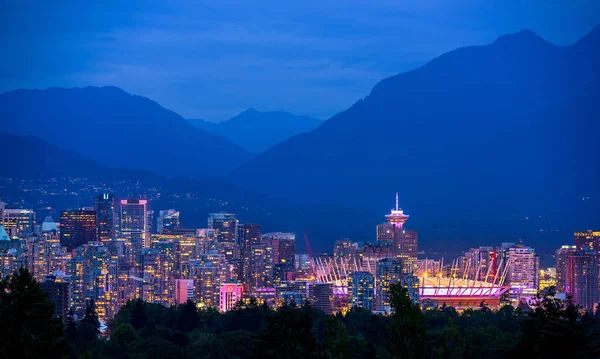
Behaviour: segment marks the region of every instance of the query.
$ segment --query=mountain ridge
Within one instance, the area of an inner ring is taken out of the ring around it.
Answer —
[[[283,111],[268,111],[262,112],[250,107],[228,120],[220,122],[210,122],[205,120],[193,119],[187,120],[191,123],[199,128],[217,135],[225,137],[234,143],[238,144],[251,153],[260,153],[277,144],[297,134],[309,131],[321,125],[324,121],[305,116],[296,115]]]
[[[99,87],[90,86],[82,88],[55,88],[30,90],[22,89],[0,93],[0,130],[15,135],[30,135],[40,137],[47,141],[78,152],[87,157],[109,166],[148,170],[167,176],[207,177],[222,175],[249,159],[250,155],[240,147],[221,137],[196,128],[178,114],[145,97],[130,94],[115,86]],[[208,153],[217,153],[209,157]]]
[[[458,232],[486,224],[490,231],[515,237],[520,231],[498,227],[498,223],[508,223],[515,218],[526,218],[534,213],[556,219],[555,226],[562,228],[594,226],[600,219],[595,213],[560,213],[565,206],[580,207],[575,201],[584,195],[599,196],[598,142],[592,136],[600,130],[596,118],[600,118],[598,72],[596,27],[585,39],[564,47],[555,46],[529,31],[504,36],[486,46],[468,46],[448,52],[415,69],[381,80],[367,95],[314,130],[291,138],[254,158],[231,173],[230,178],[241,186],[277,198],[297,199],[302,203],[335,203],[356,208],[380,209],[394,192],[399,191],[403,208],[414,215],[414,225],[425,229],[425,235],[437,236],[428,222],[451,219]],[[464,232],[465,237],[477,235]]]

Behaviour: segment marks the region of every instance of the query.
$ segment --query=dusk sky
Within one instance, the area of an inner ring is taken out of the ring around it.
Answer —
[[[131,93],[148,97],[188,118],[202,118],[215,121],[227,119],[249,107],[261,110],[283,110],[324,119],[346,108],[365,95],[379,80],[396,73],[412,69],[445,52],[461,46],[488,44],[500,35],[528,28],[556,45],[569,45],[600,23],[600,0],[400,1],[305,1],[299,2],[273,1],[101,1],[94,5],[91,1],[3,1],[0,17],[0,37],[3,49],[0,61],[0,92],[21,88],[72,87],[115,85]]]

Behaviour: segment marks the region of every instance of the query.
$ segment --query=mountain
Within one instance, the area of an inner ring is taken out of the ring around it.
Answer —
[[[194,125],[203,130],[226,138],[239,145],[251,153],[260,153],[277,144],[295,135],[312,130],[324,122],[314,118],[303,116],[299,116],[286,112],[277,111],[269,112],[260,112],[254,109],[249,109],[226,121],[216,123],[203,120],[187,120]]]
[[[600,227],[600,140],[600,26],[572,46],[558,47],[527,30],[501,37],[489,45],[460,48],[445,54],[414,70],[385,79],[375,86],[370,94],[312,131],[295,136],[259,155],[233,172],[230,178],[243,187],[272,196],[313,204],[330,203],[380,211],[391,206],[394,192],[399,191],[401,205],[411,217],[406,226],[421,230],[421,236],[451,247],[462,241],[469,245],[514,240],[533,240],[535,233],[561,233],[555,242],[572,243],[572,230]],[[532,217],[545,219],[544,224],[532,224]]]
[[[87,87],[83,88],[52,88],[44,90],[18,90],[0,94],[0,130],[10,134],[24,136],[37,136],[49,142],[77,152],[89,158],[109,166],[148,170],[167,176],[205,177],[222,175],[249,159],[250,155],[240,147],[223,138],[203,131],[191,125],[179,115],[146,98],[129,94],[117,87]]]
[[[241,223],[259,223],[263,232],[283,231],[296,233],[298,237],[297,247],[300,253],[305,250],[302,235],[304,231],[308,234],[313,252],[330,251],[335,240],[342,237],[367,238],[372,232],[372,226],[364,226],[365,221],[374,225],[376,218],[372,213],[347,209],[339,206],[300,206],[285,200],[276,200],[241,189],[226,179],[214,178],[194,180],[179,178],[166,178],[147,171],[111,168],[88,159],[73,151],[64,149],[32,136],[23,137],[10,135],[0,132],[0,152],[10,157],[0,168],[0,199],[15,207],[35,209],[39,223],[48,215],[58,221],[60,210],[93,205],[92,198],[104,190],[113,193],[119,198],[147,198],[151,209],[156,213],[161,209],[176,208],[181,212],[182,222],[186,228],[205,228],[209,213],[223,211],[236,213]],[[352,223],[344,223],[345,218]]]

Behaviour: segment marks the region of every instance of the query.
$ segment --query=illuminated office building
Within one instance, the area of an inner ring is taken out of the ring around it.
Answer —
[[[227,260],[238,259],[239,257],[239,248],[237,244],[238,221],[235,216],[235,214],[227,213],[210,213],[208,220],[208,229],[215,229],[215,234],[218,245],[218,250],[225,254]]]
[[[350,274],[348,281],[348,297],[349,305],[353,307],[360,307],[369,310],[373,310],[374,306],[374,289],[375,285],[374,280],[374,276],[368,272],[361,271]]]
[[[376,265],[376,275],[375,279],[376,283],[375,292],[375,304],[374,306],[375,310],[388,312],[391,310],[389,301],[390,285],[399,283],[403,274],[402,271],[402,265],[399,259],[387,258],[378,261]]]
[[[2,225],[10,238],[15,239],[27,237],[34,232],[34,224],[35,214],[33,210],[29,209],[7,209],[5,202],[0,202],[0,225]]]
[[[107,193],[104,193],[94,198],[94,210],[96,213],[96,224],[98,232],[98,237],[101,242],[106,242],[116,238],[116,225],[118,221],[116,208],[117,204],[115,196]]]
[[[274,249],[270,244],[264,243],[255,243],[250,246],[249,274],[249,278],[246,284],[249,291],[257,288],[266,287],[272,287],[274,279]]]
[[[220,300],[219,310],[222,312],[226,312],[231,310],[235,308],[236,303],[241,300],[244,292],[244,288],[242,284],[238,282],[226,282],[221,285],[220,290],[219,296]]]
[[[96,224],[96,211],[85,209],[78,209],[76,210],[61,211],[60,216],[60,243],[70,251],[74,248],[90,242],[94,242],[98,240],[98,232]]]
[[[40,282],[43,282],[47,276],[52,274],[57,271],[65,273],[67,269],[67,262],[69,257],[66,248],[61,245],[57,233],[53,231],[37,236],[32,236],[27,239],[27,260],[28,268],[33,277]]]
[[[589,250],[579,250],[576,245],[572,246],[562,246],[556,253],[556,260],[557,292],[571,295],[574,303],[588,310],[593,310],[595,306],[600,302],[599,279],[600,275],[599,270],[599,255]]]
[[[87,304],[90,300],[94,300],[96,305],[98,316],[100,320],[105,321],[115,315],[118,310],[117,299],[114,289],[117,287],[118,269],[118,256],[110,251],[107,247],[97,242],[93,242],[82,245],[73,250],[72,257],[69,261],[67,268],[67,274],[71,279],[71,306],[75,314],[81,317],[84,313]]]
[[[539,287],[539,258],[532,247],[516,245],[509,249],[509,257],[507,278],[507,282],[510,286],[509,297],[511,302],[514,306],[518,305],[519,301],[523,299],[526,300],[536,295]]]
[[[354,242],[349,239],[341,239],[335,241],[334,248],[334,257],[342,259],[342,258],[346,259],[350,261],[354,259],[356,255],[358,244]]]
[[[242,260],[242,281],[245,283],[249,282],[251,277],[250,268],[251,259],[252,251],[251,252],[252,245],[260,243],[261,237],[260,224],[242,224],[238,226],[238,237],[240,249],[240,257]]]
[[[180,215],[179,211],[172,209],[164,210],[159,211],[159,214],[157,218],[157,232],[162,234],[163,233],[170,233],[178,230],[181,228]]]
[[[148,223],[147,200],[140,200],[130,199],[128,200],[121,200],[120,205],[120,237],[125,239],[131,242],[134,251],[137,253],[143,248],[149,248],[150,240],[148,233]]]

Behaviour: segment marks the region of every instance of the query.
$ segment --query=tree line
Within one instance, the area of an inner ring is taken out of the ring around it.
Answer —
[[[94,302],[90,301],[82,318],[76,322],[71,314],[64,320],[54,317],[54,307],[47,295],[25,268],[0,281],[0,358],[124,358],[143,359],[164,358],[175,359],[198,358],[457,358],[551,358],[560,355],[575,358],[600,358],[600,315],[582,311],[569,298],[562,300],[555,298],[553,288],[540,293],[529,308],[503,307],[492,311],[483,304],[476,310],[468,309],[460,313],[451,307],[423,311],[411,301],[405,288],[399,285],[391,285],[390,298],[393,314],[385,316],[354,307],[345,314],[328,315],[314,308],[307,302],[300,306],[290,302],[274,310],[251,299],[246,303],[239,302],[231,312],[221,313],[213,309],[199,309],[192,301],[176,306],[168,307],[138,300],[128,302],[108,324],[105,333],[101,333]]]

